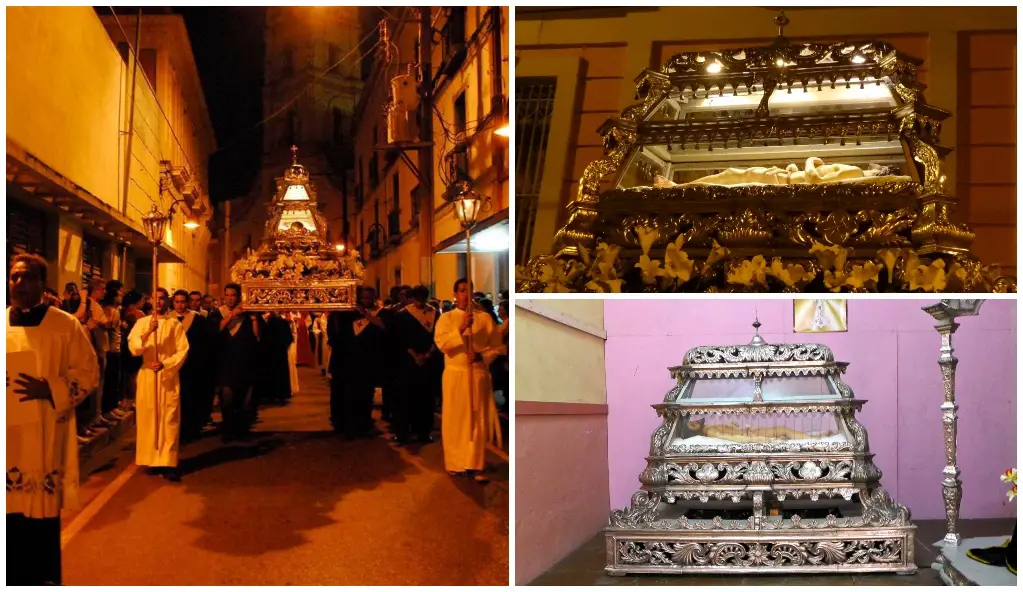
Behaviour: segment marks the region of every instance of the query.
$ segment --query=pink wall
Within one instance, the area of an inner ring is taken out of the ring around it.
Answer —
[[[895,499],[909,507],[915,519],[944,519],[940,482],[944,459],[941,414],[942,390],[937,358],[940,339],[931,317],[920,309],[935,300],[855,300],[848,301],[848,333],[794,334],[792,301],[780,300],[607,300],[605,308],[610,498],[612,508],[624,507],[639,486],[638,478],[649,450],[649,436],[659,423],[650,405],[661,401],[673,384],[666,367],[680,364],[685,351],[694,346],[748,343],[755,314],[759,314],[762,335],[770,342],[819,342],[831,347],[838,360],[851,362],[844,379],[860,398],[869,400],[858,417],[867,428],[876,465],[883,471],[882,483]],[[962,518],[1014,517],[1016,504],[1008,502],[998,474],[1016,465],[1016,313],[1015,300],[987,300],[979,316],[963,318],[953,340],[957,359],[957,401],[959,405],[959,462],[963,483]]]
[[[516,401],[515,434],[516,477],[515,510],[515,584],[527,584],[590,539],[607,524],[608,510],[607,416],[605,406]],[[571,413],[540,411],[540,407],[569,409]]]

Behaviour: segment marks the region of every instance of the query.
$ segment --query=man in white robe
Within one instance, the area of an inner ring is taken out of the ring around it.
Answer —
[[[154,313],[143,318],[136,323],[129,336],[129,348],[132,354],[144,358],[137,379],[136,408],[137,419],[136,464],[147,469],[150,474],[158,474],[173,482],[180,481],[178,458],[180,441],[181,411],[179,371],[185,360],[189,349],[186,334],[181,324],[169,314],[169,295],[165,288],[157,288]]]
[[[7,310],[7,422],[6,429],[7,487],[7,585],[61,585],[60,511],[77,505],[78,479],[78,456],[74,408],[99,382],[99,364],[86,330],[75,317],[43,301],[43,288],[46,283],[47,267],[46,261],[36,255],[16,255],[9,274],[9,291],[13,306]]]
[[[472,303],[470,286],[464,277],[455,283],[456,308],[440,316],[435,328],[435,342],[445,357],[443,380],[442,427],[442,438],[446,470],[454,476],[471,475],[476,481],[485,482],[487,478],[484,473],[486,442],[501,438],[489,366],[504,350],[500,332],[486,311]],[[471,371],[467,346],[471,335],[472,349]],[[470,305],[475,306],[473,314],[466,314]]]

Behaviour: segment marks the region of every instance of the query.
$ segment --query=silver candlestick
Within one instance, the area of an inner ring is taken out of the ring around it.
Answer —
[[[957,414],[958,406],[955,401],[955,372],[958,361],[953,354],[952,336],[959,326],[955,321],[956,317],[977,315],[984,300],[941,300],[939,303],[922,308],[938,321],[936,328],[941,337],[941,345],[938,363],[941,370],[944,400],[941,406],[946,458],[946,465],[943,470],[942,486],[948,529],[942,543],[958,546],[961,540],[957,527],[962,494],[960,471],[957,465]]]

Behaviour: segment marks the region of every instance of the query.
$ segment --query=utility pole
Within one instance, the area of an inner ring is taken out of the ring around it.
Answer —
[[[131,80],[131,89],[126,149],[122,200],[121,215],[127,215],[130,175],[134,129],[134,125],[136,90],[136,80],[139,62],[142,10],[140,6],[136,22],[136,29],[135,44],[131,49],[133,66]]]
[[[421,190],[416,198],[420,201],[419,216],[419,224],[420,258],[426,257],[426,276],[422,279],[424,284],[430,286],[432,294],[436,294],[433,270],[433,249],[434,245],[433,228],[434,196],[436,191],[434,173],[433,130],[433,91],[432,68],[433,35],[432,22],[432,9],[428,7],[419,7],[419,59],[421,75],[420,98],[420,147],[418,151],[418,167],[421,174]]]

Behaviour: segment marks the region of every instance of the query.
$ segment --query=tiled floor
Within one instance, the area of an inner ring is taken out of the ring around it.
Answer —
[[[943,536],[946,528],[944,520],[915,521],[918,527],[916,536],[915,559],[920,568],[915,575],[903,576],[893,574],[778,576],[730,576],[716,575],[662,576],[658,575],[613,577],[605,575],[605,542],[603,533],[599,533],[578,549],[533,581],[531,585],[767,585],[777,586],[822,585],[832,586],[851,585],[878,586],[895,585],[899,586],[912,585],[926,586],[942,584],[936,573],[930,567],[937,555],[933,543]],[[1014,524],[1012,519],[963,520],[960,529],[964,537],[995,536],[1010,533]]]

